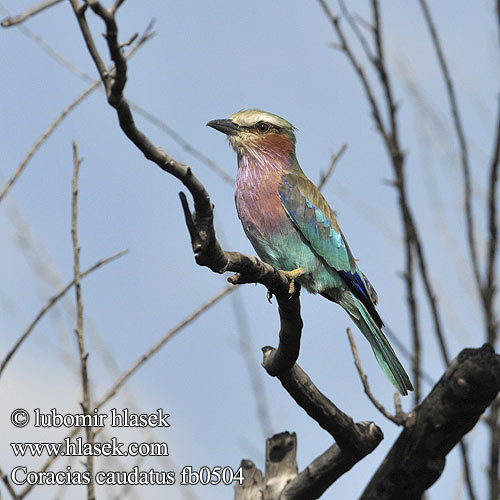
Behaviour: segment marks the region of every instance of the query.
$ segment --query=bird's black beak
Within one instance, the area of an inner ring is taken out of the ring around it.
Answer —
[[[240,131],[240,127],[229,119],[220,119],[216,120],[208,121],[207,126],[211,127],[229,136],[236,135]]]

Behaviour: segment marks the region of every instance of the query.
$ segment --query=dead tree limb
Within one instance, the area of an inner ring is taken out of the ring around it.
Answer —
[[[489,343],[478,349],[464,349],[452,363],[427,397],[408,417],[405,428],[363,492],[359,500],[392,500],[398,498],[409,500],[420,500],[422,495],[440,476],[445,466],[446,456],[451,450],[473,427],[500,390],[500,356],[496,355]]]

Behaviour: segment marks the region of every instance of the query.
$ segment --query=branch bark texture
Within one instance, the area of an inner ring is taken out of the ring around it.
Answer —
[[[359,500],[392,500],[397,499],[420,500],[423,494],[440,476],[445,466],[446,456],[465,434],[469,432],[500,391],[500,356],[496,355],[490,345],[486,344],[480,349],[464,349],[452,363],[428,396],[408,417],[405,428],[362,494]]]

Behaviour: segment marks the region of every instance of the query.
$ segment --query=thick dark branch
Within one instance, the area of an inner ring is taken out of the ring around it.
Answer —
[[[273,436],[266,441],[266,468],[264,477],[250,460],[242,460],[244,483],[235,487],[235,500],[312,500],[320,498],[326,489],[343,474],[349,470],[362,458],[376,447],[382,438],[381,430],[373,423],[362,422],[355,425],[364,435],[364,448],[353,453],[341,449],[338,444],[334,444],[298,474],[296,461],[297,441],[295,433],[284,432]]]
[[[292,369],[297,359],[299,354],[301,334],[303,325],[300,313],[300,306],[299,295],[297,291],[291,298],[284,295],[277,295],[278,308],[280,319],[279,345],[277,350],[268,346],[262,349],[265,354],[265,370],[272,376],[279,376]]]
[[[422,495],[440,476],[445,466],[446,456],[465,434],[470,431],[500,390],[500,357],[495,354],[491,346],[486,344],[480,349],[464,349],[452,363],[425,400],[409,416],[404,430],[365,489],[360,500],[390,500],[401,497],[407,500],[420,500]]]
[[[278,377],[283,386],[296,402],[324,429],[337,441],[299,474],[296,473],[295,453],[296,443],[295,435],[284,433],[273,437],[267,444],[266,474],[263,483],[261,476],[257,476],[252,463],[247,469],[248,475],[242,488],[237,488],[235,499],[240,500],[260,500],[264,499],[299,500],[310,500],[319,498],[330,485],[368,454],[375,449],[383,437],[382,431],[372,422],[355,423],[351,417],[343,412],[318,390],[308,376],[295,362],[298,354],[302,324],[298,295],[289,299],[285,296],[277,295],[281,322],[280,343],[278,350],[268,347],[263,348],[264,356],[263,365],[270,375]],[[272,467],[268,466],[272,457],[275,463]],[[260,481],[253,481],[257,477]]]
[[[373,441],[373,435],[377,435],[378,441],[382,439],[382,432],[375,425],[367,431],[365,427],[355,423],[352,418],[337,407],[323,394],[318,390],[309,377],[296,363],[291,370],[277,376],[283,386],[292,397],[307,413],[313,419],[334,438],[337,444],[348,454],[361,454],[366,448],[368,443]],[[267,365],[273,350],[267,347],[264,351],[263,367],[267,369]]]
[[[355,425],[364,433],[365,447],[363,451],[358,450],[358,453],[350,454],[344,451],[335,443],[310,464],[296,477],[290,481],[280,496],[280,500],[311,500],[320,498],[326,489],[341,476],[351,469],[355,464],[372,451],[382,439],[382,433],[378,427],[372,422],[362,422]]]

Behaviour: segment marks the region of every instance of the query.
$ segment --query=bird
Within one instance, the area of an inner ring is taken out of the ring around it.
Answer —
[[[230,144],[237,154],[237,175],[235,185],[235,201],[237,212],[245,233],[259,257],[265,262],[285,273],[291,284],[296,281],[309,292],[320,295],[342,307],[367,339],[382,370],[393,385],[403,396],[413,389],[411,381],[382,330],[383,322],[376,309],[378,298],[375,290],[361,270],[337,221],[336,214],[316,186],[302,170],[296,156],[296,129],[291,123],[277,115],[257,109],[245,109],[233,113],[229,118],[209,121],[206,125],[226,135]]]

